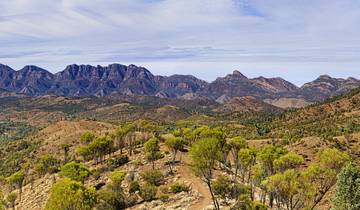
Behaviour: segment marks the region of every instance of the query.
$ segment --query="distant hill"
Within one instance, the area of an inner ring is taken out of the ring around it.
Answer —
[[[53,74],[46,70],[36,66],[26,66],[20,70],[16,71],[8,66],[0,64],[0,96],[7,96],[13,94],[18,94],[30,96],[41,96],[45,95],[68,96],[74,97],[81,96],[91,96],[102,97],[112,95],[134,95],[155,96],[161,98],[180,98],[184,99],[188,98],[205,97],[221,103],[232,98],[249,96],[259,100],[264,101],[283,108],[296,107],[301,107],[314,102],[322,101],[330,97],[344,93],[360,86],[360,81],[354,78],[342,79],[333,78],[326,75],[321,76],[316,80],[299,87],[281,78],[267,78],[261,77],[250,79],[237,71],[224,77],[220,77],[210,83],[189,75],[155,76],[146,68],[133,65],[126,66],[119,64],[113,64],[106,66],[76,65],[75,64],[67,66],[63,71]]]

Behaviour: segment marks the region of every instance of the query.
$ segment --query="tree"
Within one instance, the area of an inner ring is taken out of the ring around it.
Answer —
[[[240,166],[241,172],[241,176],[243,180],[243,182],[245,181],[249,182],[250,181],[251,171],[252,166],[256,163],[256,150],[253,148],[247,148],[245,149],[241,149],[238,154],[238,163],[236,163]],[[246,174],[247,176],[247,180],[245,180]]]
[[[84,165],[80,163],[72,162],[70,162],[61,167],[60,175],[71,179],[75,181],[80,181],[78,182],[84,183],[85,179],[89,177],[91,174],[90,170]]]
[[[191,147],[189,155],[191,162],[191,167],[194,172],[196,176],[200,177],[207,185],[211,194],[214,206],[216,209],[220,209],[217,200],[214,195],[211,184],[211,181],[213,177],[214,168],[217,160],[221,157],[221,150],[219,145],[219,141],[215,138],[210,138],[208,139],[202,139],[197,142]]]
[[[282,147],[275,146],[273,145],[269,145],[260,150],[260,151],[257,156],[261,165],[264,169],[266,176],[267,177],[274,175],[275,173],[274,161],[283,155],[287,154],[287,150]],[[272,207],[273,207],[274,194],[271,192],[269,194],[269,206]]]
[[[95,164],[99,164],[98,163],[103,161],[106,154],[111,154],[111,153],[113,150],[113,141],[110,137],[106,136],[102,137],[99,137],[92,141],[88,146],[89,152],[90,150],[94,159]]]
[[[289,169],[293,169],[298,167],[305,162],[302,156],[294,153],[292,152],[291,152],[282,156],[275,160],[274,161],[274,167],[281,172],[283,172]]]
[[[8,195],[6,199],[9,204],[12,209],[13,207],[13,210],[15,210],[16,205],[17,193],[13,192],[12,192],[9,194]]]
[[[13,174],[9,177],[8,176],[7,180],[11,187],[13,187],[15,185],[19,190],[19,200],[21,200],[21,198],[23,187],[24,182],[25,178],[25,173],[23,171],[19,171]]]
[[[89,131],[87,131],[83,133],[80,138],[80,142],[84,144],[88,144],[92,142],[96,137],[96,136],[93,132]]]
[[[60,164],[60,160],[56,159],[56,158],[49,154],[46,154],[41,157],[35,166],[35,170],[40,174],[43,175],[47,173],[53,174],[54,173],[58,172]]]
[[[230,148],[230,151],[234,159],[235,170],[235,174],[234,179],[235,180],[238,174],[239,166],[239,154],[240,150],[248,147],[248,145],[245,139],[239,136],[237,137],[233,137],[235,138],[230,139],[228,143]]]
[[[344,167],[340,173],[337,178],[335,199],[334,200],[335,210],[356,210],[360,209],[360,171],[354,164],[350,162]]]
[[[84,161],[88,161],[91,160],[93,153],[92,155],[92,150],[91,152],[89,146],[85,145],[86,146],[81,146],[76,149],[77,156],[78,155],[82,157]]]
[[[303,190],[301,187],[303,185],[299,182],[301,181],[300,174],[296,169],[291,169],[282,173],[278,173],[272,176],[268,177],[264,184],[269,191],[273,192],[277,201],[279,208],[281,204],[285,206],[287,210],[292,210],[297,209],[299,210],[304,208],[304,201],[302,196],[304,195]]]
[[[337,175],[341,170],[344,165],[351,159],[347,154],[340,151],[336,149],[327,148],[319,152],[317,156],[318,162],[311,165],[305,170],[303,175],[307,180],[307,182],[311,184],[308,191],[312,191],[311,194],[312,194],[311,203],[309,209],[313,210],[317,206],[327,193],[336,183],[336,179]]]
[[[165,141],[165,145],[172,151],[172,156],[173,154],[172,160],[170,164],[170,170],[172,174],[172,169],[171,165],[173,165],[174,164],[176,159],[176,155],[179,150],[183,149],[184,145],[184,142],[182,138],[180,137],[171,137]]]
[[[63,161],[65,165],[69,160],[68,161],[69,157],[68,158],[69,154],[70,146],[69,144],[62,144],[61,147],[62,148],[64,157],[62,158],[64,158]]]
[[[152,164],[152,169],[155,170],[155,161],[163,157],[160,151],[159,139],[154,137],[154,138],[149,139],[144,145],[145,149],[146,155],[147,160],[151,162]]]
[[[47,201],[45,208],[47,210],[59,209],[74,210],[90,210],[94,207],[97,202],[96,190],[93,188],[88,188],[84,186],[79,182],[66,178],[59,181],[53,186],[51,190],[49,199]]]
[[[219,176],[217,179],[212,182],[212,184],[213,190],[215,195],[219,197],[226,202],[227,202],[227,199],[231,199],[232,197],[232,183],[230,179],[226,176]]]
[[[126,173],[127,172],[119,171],[115,171],[110,174],[111,184],[100,190],[97,195],[98,195],[98,200],[99,202],[95,209],[107,209],[111,210],[111,209],[115,210],[124,209],[126,208],[126,203],[125,196],[123,190],[121,186],[124,179],[125,179]]]
[[[130,127],[127,125],[117,128],[115,136],[116,144],[117,148],[120,149],[120,153],[122,154],[123,150],[124,149],[126,144],[125,143],[125,138],[127,134],[131,131],[131,127]]]

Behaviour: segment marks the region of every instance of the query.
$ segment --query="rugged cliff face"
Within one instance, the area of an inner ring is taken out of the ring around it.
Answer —
[[[237,71],[224,77],[220,77],[210,83],[207,82],[190,75],[156,76],[145,68],[132,65],[127,66],[119,64],[113,64],[106,66],[76,65],[69,65],[61,72],[54,74],[36,66],[26,66],[17,72],[8,66],[0,64],[0,88],[8,93],[21,94],[32,96],[51,95],[66,96],[105,96],[113,94],[157,96],[163,98],[182,98],[207,97],[221,103],[235,97],[240,97],[251,96],[258,100],[277,100],[282,98],[289,99],[300,99],[309,102],[321,101],[332,96],[343,93],[360,86],[360,81],[354,78],[343,79],[339,79],[324,75],[313,81],[299,87],[281,78],[269,78],[261,77],[250,79]]]

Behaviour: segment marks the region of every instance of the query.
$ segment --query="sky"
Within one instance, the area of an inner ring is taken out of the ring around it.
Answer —
[[[354,0],[55,0],[0,0],[0,63],[8,65],[15,69],[20,69],[26,65],[37,65],[52,72],[62,71],[66,65],[77,64],[107,65],[111,63],[133,64],[146,67],[155,74],[165,75],[178,74],[191,74],[205,80],[210,81],[237,70],[249,77],[265,76],[270,77],[282,77],[298,85],[312,80],[322,74],[326,74],[336,77],[360,77],[360,0]]]

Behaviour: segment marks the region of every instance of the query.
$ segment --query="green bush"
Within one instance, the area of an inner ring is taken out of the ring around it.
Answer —
[[[128,156],[124,155],[122,155],[122,156],[114,158],[112,158],[108,160],[107,161],[107,165],[109,169],[109,170],[113,170],[129,162],[129,160]]]
[[[136,191],[140,191],[140,186],[138,182],[136,181],[132,181],[131,183],[130,181],[129,188],[129,193],[132,194],[138,192]]]
[[[164,179],[164,175],[159,170],[155,170],[153,171],[149,171],[141,173],[141,176],[144,180],[146,182],[149,184],[157,186],[159,186],[163,183]]]
[[[150,201],[155,199],[157,191],[157,187],[151,184],[147,183],[141,187],[140,193],[140,197],[145,201]]]
[[[87,188],[78,182],[77,181],[73,181],[67,178],[59,181],[52,187],[49,199],[47,201],[45,208],[46,210],[63,209],[92,210],[95,205],[97,200],[96,191],[94,188]]]
[[[91,174],[90,170],[84,165],[83,164],[74,162],[71,162],[61,167],[60,175],[71,179],[77,181],[84,182],[86,178],[88,178]]]
[[[163,195],[159,195],[161,196],[159,197],[162,202],[164,202],[164,203],[169,201],[170,197],[168,194],[161,194]]]
[[[175,183],[171,185],[169,189],[171,193],[172,192],[173,193],[188,192],[190,191],[190,187],[185,184],[181,183]]]

